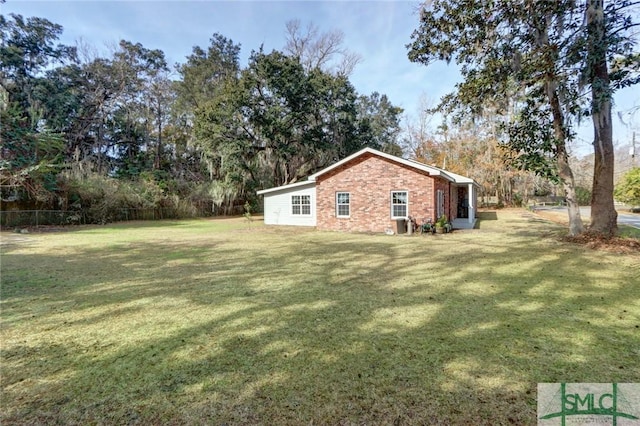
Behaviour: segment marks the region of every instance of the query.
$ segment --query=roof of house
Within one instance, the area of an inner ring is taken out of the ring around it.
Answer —
[[[358,157],[359,157],[367,153],[372,154],[403,165],[426,172],[434,176],[440,176],[449,181],[455,182],[452,178],[445,174],[443,170],[415,161],[405,159],[386,153],[367,147],[329,166],[310,176],[308,180],[314,180],[318,177],[347,163]]]
[[[315,181],[307,180],[303,181],[297,182],[290,184],[257,191],[257,194],[260,195],[267,193],[276,192],[280,190],[288,189],[292,188],[308,186],[312,186],[315,185]]]
[[[430,166],[417,161],[405,159],[367,147],[323,169],[309,176],[307,181],[298,182],[291,184],[257,191],[258,195],[276,191],[286,189],[307,185],[315,182],[318,177],[339,167],[351,161],[356,158],[368,153],[417,170],[425,172],[432,176],[439,176],[450,182],[458,184],[471,184],[478,185],[473,179],[438,168],[434,166]]]

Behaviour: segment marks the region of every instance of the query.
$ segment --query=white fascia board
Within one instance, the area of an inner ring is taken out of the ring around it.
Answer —
[[[457,184],[462,184],[466,185],[468,184],[472,184],[478,187],[480,187],[480,185],[472,179],[452,172],[446,171],[444,172],[448,174],[455,180],[453,181]]]
[[[447,170],[441,169],[437,167],[424,165],[426,167],[438,171],[439,174],[444,176],[445,175],[447,176],[448,180],[456,184],[473,184],[479,187],[480,185],[476,183],[473,179],[467,177]],[[412,160],[408,160],[420,165],[422,165],[422,163]]]
[[[439,176],[443,178],[448,181],[455,183],[455,179],[445,170],[432,166],[427,165],[418,161],[412,160],[408,160],[400,159],[404,160],[404,164],[417,169],[425,171],[434,176]]]
[[[296,183],[280,186],[266,189],[260,190],[255,193],[258,195],[262,195],[268,193],[284,190],[286,190],[294,188],[306,186],[311,186],[315,185],[315,181],[308,180],[306,181],[296,182]]]

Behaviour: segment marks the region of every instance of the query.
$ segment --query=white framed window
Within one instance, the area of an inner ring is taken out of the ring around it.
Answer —
[[[392,219],[400,218],[404,218],[408,217],[408,191],[391,191],[391,213]]]
[[[291,201],[292,215],[311,215],[311,195],[292,195]]]
[[[350,217],[350,193],[346,192],[336,192],[336,216],[339,218],[346,218]]]

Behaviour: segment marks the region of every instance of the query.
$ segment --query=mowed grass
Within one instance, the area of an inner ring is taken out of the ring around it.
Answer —
[[[62,233],[2,234],[1,343],[2,398],[0,424],[534,424],[536,420],[536,385],[540,382],[640,382],[640,254],[619,254],[592,250],[558,240],[564,229],[521,209],[484,213],[479,229],[443,235],[392,236],[322,232],[310,229],[269,227],[239,219],[121,224],[82,228]]]
[[[619,236],[627,238],[633,238],[640,239],[640,229],[627,225],[619,225],[619,227],[618,232]]]

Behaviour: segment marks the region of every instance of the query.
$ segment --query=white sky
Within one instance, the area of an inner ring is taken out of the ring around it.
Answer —
[[[393,104],[402,107],[407,115],[417,116],[419,112],[420,98],[425,96],[435,102],[443,95],[451,91],[460,77],[456,67],[437,64],[428,67],[409,62],[405,45],[410,42],[410,35],[418,26],[417,1],[217,1],[210,0],[192,1],[54,1],[7,0],[0,8],[2,14],[14,13],[45,18],[64,27],[61,43],[72,44],[81,39],[101,50],[108,44],[115,44],[122,39],[141,44],[146,48],[163,50],[169,64],[183,62],[195,45],[207,49],[212,34],[217,32],[241,45],[241,61],[244,66],[250,53],[264,44],[265,51],[281,50],[285,43],[285,23],[292,19],[299,19],[303,25],[311,21],[322,31],[337,29],[344,31],[346,46],[364,58],[350,78],[359,93],[368,94],[376,91],[387,95]],[[633,130],[637,131],[636,140],[640,139],[640,111],[634,115],[627,113],[631,108],[640,106],[640,90],[636,87],[617,92],[614,116],[620,111],[629,126],[622,125],[618,118],[614,118],[614,139],[621,145],[628,145]],[[590,152],[591,128],[588,121],[579,132],[580,140],[575,148]]]

